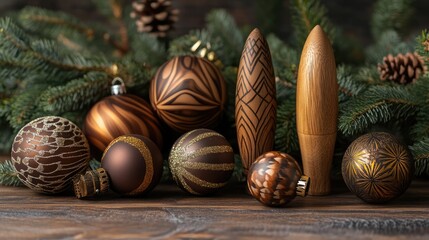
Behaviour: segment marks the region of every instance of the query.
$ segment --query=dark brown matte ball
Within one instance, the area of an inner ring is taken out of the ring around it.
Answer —
[[[272,151],[264,154],[257,158],[255,162],[251,166],[247,178],[247,183],[249,191],[253,197],[254,197],[260,202],[266,205],[276,207],[285,205],[296,197],[297,184],[302,175],[302,171],[295,159],[288,154],[274,151]]]
[[[206,129],[198,129],[189,132],[180,137],[173,146],[169,158],[169,164],[173,178],[182,189],[192,194],[199,195],[205,195],[213,193],[226,185],[232,175],[234,167],[234,157],[233,150],[228,141],[220,134],[214,131]]]
[[[90,143],[102,152],[103,152],[110,142],[117,137],[128,134],[137,134],[145,136],[149,138],[157,144],[160,149],[162,146],[162,134],[160,130],[160,125],[156,117],[149,104],[143,99],[131,94],[126,94],[122,95],[118,95],[108,96],[95,104],[88,113],[85,120],[83,129]]]
[[[215,126],[221,118],[226,100],[226,91],[224,79],[220,72],[214,64],[205,59],[194,56],[180,56],[172,59],[161,66],[152,80],[150,91],[150,97],[151,103],[158,115],[169,127],[178,132],[182,133],[199,128],[211,128]]]
[[[12,146],[11,155],[12,161],[20,180],[28,187],[38,192],[50,194],[58,193],[67,189],[70,185],[74,176],[82,172],[88,167],[88,163],[90,159],[90,151],[88,142],[83,133],[75,124],[64,118],[53,116],[48,116],[36,119],[25,125],[18,133],[15,138]]]
[[[358,138],[348,147],[343,158],[342,167],[342,174],[346,184],[350,190],[363,200],[370,203],[380,203],[389,201],[403,194],[410,185],[414,171],[414,165],[412,157],[407,147],[391,134],[382,132],[375,132],[366,134]]]
[[[157,146],[149,139],[143,136],[137,135],[126,135],[117,138],[112,141],[106,149],[101,160],[101,167],[105,169],[109,176],[111,183],[110,185],[112,190],[123,195],[140,195],[149,192],[154,188],[161,178],[163,167],[162,168],[163,161],[161,153]]]

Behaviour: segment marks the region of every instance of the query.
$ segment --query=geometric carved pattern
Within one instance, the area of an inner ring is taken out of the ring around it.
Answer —
[[[344,179],[347,185],[352,192],[356,193],[358,197],[368,202],[385,202],[401,195],[408,187],[412,179],[413,171],[413,166],[412,157],[407,148],[391,135],[386,133],[369,133],[358,138],[348,148],[343,158],[342,171]]]
[[[66,119],[59,117],[41,117],[30,122],[21,129],[16,136],[12,147],[11,156],[13,163],[19,178],[25,185],[34,190],[40,192],[54,194],[66,190],[69,186],[74,176],[82,172],[87,168],[90,157],[90,152],[87,140],[80,129],[73,123]]]
[[[270,51],[266,41],[258,29],[254,29],[250,34],[245,43],[239,66],[237,80],[235,110],[235,117],[237,132],[238,143],[245,173],[246,174],[252,163],[263,153],[273,150],[275,129],[276,125],[276,89],[274,72],[271,59]]]

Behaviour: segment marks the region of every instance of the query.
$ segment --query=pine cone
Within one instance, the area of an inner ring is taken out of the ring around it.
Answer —
[[[132,18],[136,19],[137,30],[140,32],[146,32],[158,37],[165,37],[169,30],[173,29],[173,25],[177,20],[178,10],[171,7],[171,1],[167,0],[137,0],[132,3],[133,10],[130,15]]]
[[[413,82],[419,78],[421,74],[425,72],[424,62],[421,57],[421,56],[416,53],[409,52],[405,55],[399,54],[395,57],[390,54],[383,58],[383,64],[378,64],[378,70],[380,74],[380,79],[385,80],[387,79],[395,82],[401,84],[408,84]]]

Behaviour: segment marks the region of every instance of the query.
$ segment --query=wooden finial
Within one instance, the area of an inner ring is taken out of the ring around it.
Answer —
[[[328,38],[320,26],[318,24],[310,33],[304,45],[301,56],[298,74],[296,102],[296,115],[298,136],[299,140],[303,164],[304,174],[310,177],[312,182],[309,189],[309,195],[325,195],[330,193],[330,174],[335,144],[337,128],[338,102],[338,85],[336,79],[336,68],[335,59],[332,47]]]
[[[269,47],[264,37],[258,29],[254,29],[249,35],[244,46],[239,65],[237,78],[235,119],[237,131],[238,144],[245,174],[246,174],[252,163],[263,153],[273,150],[276,121],[276,89],[274,72]]]

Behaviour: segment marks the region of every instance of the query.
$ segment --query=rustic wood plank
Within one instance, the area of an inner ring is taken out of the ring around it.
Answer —
[[[232,184],[221,193],[210,197],[193,197],[183,192],[172,184],[161,184],[148,197],[132,198],[121,198],[112,194],[100,200],[83,201],[66,194],[59,196],[48,196],[35,193],[26,188],[0,187],[0,238],[9,239],[32,239],[36,238],[51,239],[64,238],[89,239],[131,239],[135,238],[208,239],[216,238],[225,239],[237,238],[250,239],[271,239],[275,237],[299,237],[303,239],[342,239],[349,237],[356,239],[366,239],[376,237],[380,239],[406,239],[410,236],[414,239],[426,239],[429,235],[429,196],[428,181],[415,181],[405,195],[393,202],[383,205],[373,205],[365,204],[348,192],[344,185],[337,183],[333,194],[328,196],[313,196],[305,198],[298,198],[285,208],[269,208],[262,205],[245,193],[243,184]]]

